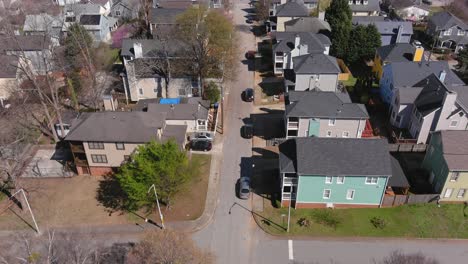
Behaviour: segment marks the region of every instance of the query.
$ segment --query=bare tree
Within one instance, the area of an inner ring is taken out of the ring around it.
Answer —
[[[128,264],[152,264],[156,263],[163,264],[177,263],[194,264],[206,264],[215,263],[212,255],[199,249],[187,235],[168,230],[154,230],[147,233],[141,242],[137,244],[133,250],[129,253],[128,260]]]
[[[439,264],[439,262],[433,258],[427,257],[421,253],[415,253],[407,254],[403,253],[400,251],[393,251],[389,256],[380,261],[374,261],[375,264]]]
[[[141,12],[143,15],[144,20],[147,31],[148,32],[149,32],[150,24],[150,19],[151,11],[153,7],[153,1],[151,0],[140,0],[140,4]]]

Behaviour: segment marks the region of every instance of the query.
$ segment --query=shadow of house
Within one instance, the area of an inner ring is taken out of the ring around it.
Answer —
[[[280,110],[273,110],[279,112],[275,113],[253,114],[251,116],[254,126],[254,135],[261,138],[266,139],[282,138],[285,137],[284,125],[283,116],[284,111]]]
[[[253,156],[252,158],[255,165],[253,168],[253,174],[252,178],[251,183],[252,192],[266,199],[270,200],[273,206],[277,207],[276,201],[278,200],[280,191],[280,186],[278,164],[278,159],[272,159],[262,158],[258,156]]]
[[[264,93],[268,96],[278,95],[284,93],[284,82],[282,78],[274,77],[265,77],[259,84],[259,85]]]

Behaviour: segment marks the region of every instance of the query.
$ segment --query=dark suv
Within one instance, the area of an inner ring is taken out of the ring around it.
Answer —
[[[195,140],[190,142],[190,147],[192,150],[203,151],[209,151],[212,149],[212,145],[211,141],[205,140]]]
[[[247,102],[253,102],[254,100],[254,90],[250,88],[248,88],[242,92],[242,99]]]

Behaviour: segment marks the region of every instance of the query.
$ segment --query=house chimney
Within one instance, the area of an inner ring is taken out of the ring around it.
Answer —
[[[143,44],[139,42],[135,42],[133,47],[134,49],[135,58],[142,58],[143,56],[142,45]]]
[[[325,19],[325,11],[319,11],[318,16],[319,19],[324,21]]]
[[[157,131],[157,137],[158,141],[161,141],[162,135],[162,128],[158,128]]]
[[[300,38],[299,34],[296,34],[295,37],[295,48],[298,48],[300,44]]]
[[[423,57],[424,52],[424,48],[420,47],[417,47],[415,51],[413,57],[413,61],[416,62],[421,62]]]
[[[439,79],[443,84],[444,82],[446,77],[446,73],[447,74],[445,70],[442,70],[439,75]]]

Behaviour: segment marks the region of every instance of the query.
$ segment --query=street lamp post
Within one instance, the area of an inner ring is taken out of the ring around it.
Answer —
[[[148,190],[147,194],[148,193],[151,191],[152,188],[154,191],[155,197],[158,209],[159,214],[161,221],[162,229],[165,229],[164,222],[164,220],[160,207],[157,194],[156,189],[154,184],[152,184]]]
[[[19,189],[18,191],[11,195],[11,197],[9,199],[13,198],[15,195],[21,192],[22,193],[27,206],[29,211],[30,211],[31,216],[34,223],[35,227],[37,233],[40,234],[40,231],[36,221],[33,213],[29,203],[26,195],[24,189]]]

